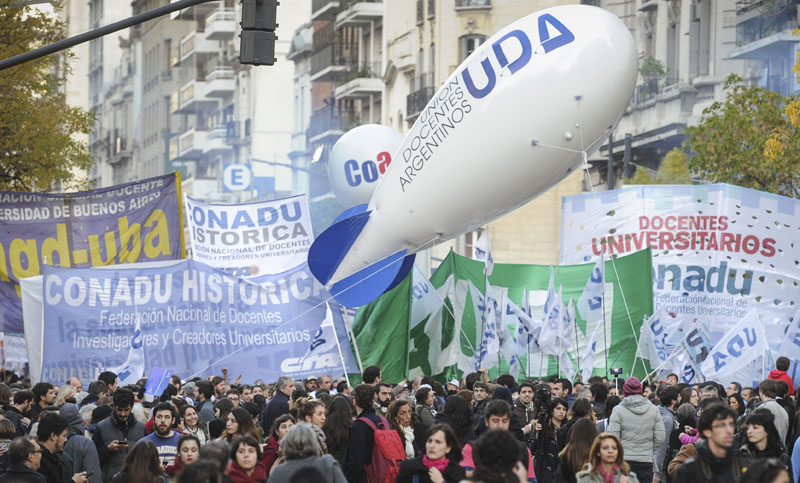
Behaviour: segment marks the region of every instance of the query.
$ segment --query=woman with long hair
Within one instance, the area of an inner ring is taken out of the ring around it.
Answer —
[[[161,464],[158,451],[154,443],[148,440],[141,440],[135,444],[125,458],[121,471],[114,476],[111,481],[113,483],[168,483],[169,479],[165,474]]]
[[[695,388],[691,387],[686,387],[681,391],[680,396],[680,405],[686,403],[690,404],[696,409],[698,408],[700,401],[699,393]]]
[[[468,403],[463,398],[456,395],[452,395],[447,397],[443,411],[437,413],[434,419],[435,423],[440,424],[448,424],[454,431],[459,445],[463,447],[466,443],[476,439],[475,433],[473,426],[472,413]]]
[[[590,450],[588,468],[578,473],[577,478],[577,483],[639,483],[635,474],[631,473],[628,465],[624,460],[623,448],[620,441],[615,435],[608,433],[600,433],[594,441]]]
[[[206,425],[200,421],[197,411],[192,405],[186,405],[180,410],[181,418],[181,425],[180,427],[185,433],[193,435],[198,439],[200,446],[204,445],[209,439],[208,432]]]
[[[550,423],[548,428],[544,428],[541,421],[537,421],[535,427],[536,431],[532,431],[532,447],[536,448],[542,453],[535,461],[535,473],[539,483],[554,483],[558,461],[558,456],[564,445],[565,432],[561,427],[565,427],[568,405],[567,401],[561,398],[552,398],[550,402]]]
[[[227,420],[227,416],[230,411],[234,408],[233,402],[228,399],[221,399],[214,404],[215,417],[223,420],[223,421]]]
[[[327,409],[326,419],[322,427],[325,436],[328,453],[332,455],[341,466],[343,463],[346,449],[348,445],[350,429],[353,423],[353,406],[348,396],[342,394],[338,394],[331,399]]]
[[[234,438],[230,454],[231,461],[226,472],[227,475],[233,483],[264,483],[269,476],[261,459],[261,446],[256,439],[251,436],[238,436]]]
[[[754,459],[773,458],[777,459],[786,468],[789,462],[789,456],[786,452],[785,448],[774,423],[774,415],[767,409],[757,409],[748,415],[745,421],[746,433],[746,440],[745,444],[741,446],[740,451]]]
[[[399,399],[392,402],[388,408],[387,417],[388,421],[397,432],[403,443],[407,459],[413,458],[417,456],[421,456],[425,443],[425,435],[427,432],[427,426],[416,418],[417,416],[409,402],[404,399]]]
[[[67,403],[71,403],[75,404],[76,402],[74,397],[77,392],[75,388],[68,384],[64,384],[60,389],[54,401],[53,405],[60,408]]]
[[[178,439],[177,446],[178,453],[172,465],[166,467],[166,473],[171,477],[175,477],[182,471],[184,467],[192,463],[198,459],[200,447],[200,441],[195,435],[189,434],[185,434]]]
[[[299,424],[306,424],[314,431],[318,438],[323,453],[327,453],[326,437],[322,428],[326,421],[326,410],[323,401],[305,398],[299,398],[296,402]]]
[[[740,419],[744,415],[746,407],[743,400],[742,396],[738,393],[734,393],[727,397],[728,401],[728,405],[737,413],[737,418]],[[740,421],[737,420],[737,428],[739,425]]]
[[[598,434],[596,426],[591,419],[584,417],[580,417],[573,425],[570,432],[569,439],[563,450],[559,454],[559,463],[556,472],[556,482],[561,483],[577,483],[576,475],[589,461],[591,447]]]
[[[273,467],[270,477],[270,483],[288,483],[293,481],[313,481],[313,483],[347,483],[338,462],[330,454],[323,454],[316,433],[306,424],[297,424],[291,428],[281,442],[281,451],[285,461]],[[311,468],[317,469],[317,479],[309,480],[307,475],[303,476]],[[320,479],[319,475],[323,474],[324,478]]]
[[[263,447],[262,461],[265,465],[265,468],[268,475],[276,461],[280,455],[280,442],[287,433],[290,428],[295,424],[295,418],[290,414],[284,414],[275,419],[266,442]]]
[[[226,417],[226,425],[225,430],[219,438],[224,440],[229,443],[232,443],[233,439],[240,436],[249,436],[260,442],[260,437],[250,414],[247,410],[238,407],[231,410]]]
[[[396,483],[460,483],[466,476],[466,470],[460,466],[461,456],[461,447],[452,428],[446,424],[435,424],[428,429],[425,447],[425,454],[420,457],[404,460],[401,464]]]

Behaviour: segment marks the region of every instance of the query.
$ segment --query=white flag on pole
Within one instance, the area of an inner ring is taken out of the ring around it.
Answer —
[[[470,284],[470,291],[472,296],[476,319],[481,322],[480,327],[484,328],[480,336],[480,342],[475,354],[475,360],[476,370],[481,368],[490,367],[497,363],[497,355],[500,349],[497,333],[497,303],[491,286],[488,281],[488,277],[485,277],[485,291],[482,295],[474,285]]]
[[[543,353],[559,356],[568,349],[568,344],[565,344],[563,338],[563,331],[564,325],[563,321],[565,308],[561,298],[561,288],[555,296],[554,300],[550,305],[550,310],[546,313],[539,339],[539,345]]]
[[[779,355],[787,357],[791,360],[800,360],[800,306],[795,313],[784,337],[779,351]]]
[[[329,352],[337,349],[337,341],[335,333],[332,312],[329,304],[326,303],[326,315],[319,328],[315,334],[307,351],[303,357],[303,360],[313,355],[325,354]]]
[[[769,350],[769,346],[765,333],[763,324],[760,320],[755,309],[751,309],[745,317],[725,334],[723,338],[716,344],[700,368],[703,375],[707,378],[712,380],[730,374],[751,364]]]
[[[554,270],[551,265],[551,274],[549,282],[548,289],[547,297],[545,301],[544,309],[544,313],[545,319],[550,311],[551,307],[556,301],[556,294],[554,286],[555,285],[554,278]],[[560,301],[560,296],[558,300]]]
[[[598,332],[602,325],[603,324],[598,323],[587,343],[581,358],[581,364],[582,382],[587,383],[592,374],[594,367],[594,357],[597,347],[597,340]]]
[[[602,308],[602,301],[604,289],[604,263],[602,254],[592,271],[577,305],[578,312],[585,321],[590,321],[599,320],[603,317]]]
[[[134,333],[131,340],[127,358],[124,364],[111,370],[116,373],[119,379],[118,383],[120,387],[127,385],[134,384],[144,376],[145,368],[145,364],[142,335],[139,317],[136,318]]]
[[[494,263],[491,253],[491,246],[488,228],[482,231],[473,247],[474,251],[474,259],[476,260],[483,261],[485,265],[484,273],[488,276],[492,274]]]

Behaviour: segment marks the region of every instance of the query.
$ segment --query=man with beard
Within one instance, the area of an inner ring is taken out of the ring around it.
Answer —
[[[172,429],[175,418],[173,407],[169,403],[163,402],[157,405],[153,410],[154,416],[154,432],[142,439],[152,441],[158,450],[160,460],[163,466],[168,466],[173,464],[177,454],[177,446],[180,435]]]
[[[112,397],[114,405],[113,413],[98,423],[93,436],[93,440],[96,446],[102,470],[103,481],[110,481],[121,469],[128,452],[146,433],[145,425],[137,420],[131,413],[134,402],[134,395],[130,390],[122,388],[115,391]]]
[[[391,387],[389,384],[381,382],[381,383],[376,384],[375,398],[374,403],[374,408],[377,414],[385,417],[387,414],[389,406],[392,400],[392,394]]]
[[[523,381],[519,387],[519,396],[514,403],[513,412],[516,414],[524,434],[528,435],[531,431],[532,427],[530,423],[534,420],[536,416],[533,402],[534,390],[534,385],[529,381]]]
[[[66,443],[69,424],[65,418],[55,413],[50,412],[41,419],[38,427],[37,438],[42,454],[38,472],[43,475],[48,483],[62,483],[67,481],[64,474],[65,470],[64,463],[59,455],[63,450]],[[75,483],[87,483],[89,479],[86,472],[72,474],[71,481]]]
[[[14,424],[18,436],[23,436],[27,435],[31,421],[27,416],[35,398],[34,393],[30,391],[17,391],[13,397],[13,404],[7,405],[2,408],[5,412],[5,417]]]

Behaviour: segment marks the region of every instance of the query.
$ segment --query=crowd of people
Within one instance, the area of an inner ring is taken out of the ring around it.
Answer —
[[[119,388],[117,374],[105,371],[87,385],[75,377],[58,386],[43,382],[32,385],[10,373],[0,385],[0,483],[222,483],[428,483],[523,483],[665,483],[720,482],[797,483],[800,470],[800,408],[795,407],[795,388],[787,372],[790,360],[780,356],[770,376],[753,388],[733,382],[726,387],[711,381],[689,386],[672,373],[663,381],[593,377],[583,382],[554,377],[518,381],[507,373],[490,382],[486,369],[443,384],[423,376],[393,384],[383,381],[379,366],[366,367],[360,383],[353,388],[346,378],[333,379],[328,375],[297,380],[284,375],[272,384],[229,382],[226,369],[221,376],[184,381],[175,374],[159,398],[145,396],[145,380]]]

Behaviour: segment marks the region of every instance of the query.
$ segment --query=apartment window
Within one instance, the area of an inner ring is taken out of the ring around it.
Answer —
[[[416,8],[416,21],[418,25],[423,23],[424,21],[424,0],[417,0]]]
[[[429,47],[428,64],[428,68],[427,72],[431,80],[430,85],[425,87],[433,87],[433,75],[435,71],[435,44],[431,43]]]
[[[435,17],[435,0],[426,0],[428,1],[427,8],[427,18],[430,19]]]
[[[423,49],[418,50],[418,55],[416,65],[416,73],[417,77],[416,84],[411,91],[415,91],[426,87],[424,83],[424,74],[423,69],[424,63],[424,58]]]
[[[461,57],[462,61],[470,55],[487,39],[484,35],[471,35],[461,36]]]
[[[690,27],[689,31],[690,41],[690,62],[689,69],[690,78],[701,76],[705,76],[709,74],[710,49],[710,21],[711,13],[709,0],[700,0],[690,4]]]

